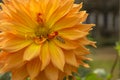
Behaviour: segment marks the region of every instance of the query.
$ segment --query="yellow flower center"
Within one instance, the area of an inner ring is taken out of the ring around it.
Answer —
[[[51,32],[49,28],[44,25],[44,22],[42,18],[42,14],[38,13],[37,16],[37,20],[36,20],[38,23],[39,24],[35,31],[35,33],[26,33],[25,36],[26,39],[31,39],[37,44],[41,44],[48,40],[50,40],[54,38],[58,35],[58,32],[57,31]]]
[[[35,31],[35,34],[31,33],[26,33],[25,36],[26,39],[31,39],[37,44],[41,44],[45,42],[46,40],[50,40],[54,38],[58,35],[58,32],[54,32],[50,33],[48,32],[44,29],[39,29],[41,30]]]

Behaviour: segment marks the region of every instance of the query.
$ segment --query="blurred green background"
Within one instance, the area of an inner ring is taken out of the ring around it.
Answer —
[[[119,7],[120,3],[120,0],[76,0],[75,3],[78,3],[83,2],[84,4],[83,9],[87,10],[88,14],[89,12],[89,17],[88,17],[86,22],[83,23],[92,23],[96,24],[96,25],[91,33],[90,37],[92,37],[92,41],[93,40],[97,41],[97,48],[91,48],[90,46],[91,53],[88,57],[92,58],[94,60],[90,62],[87,62],[90,64],[91,68],[85,69],[87,68],[80,67],[78,71],[79,71],[79,74],[73,74],[76,75],[77,80],[120,80],[120,57],[118,56],[118,52],[120,52],[115,49],[116,45],[115,44],[120,41],[120,11]],[[10,80],[10,76],[12,76],[8,73],[4,74],[6,75],[1,74],[0,76],[0,80]],[[118,44],[117,49],[120,50],[120,45],[119,46]]]

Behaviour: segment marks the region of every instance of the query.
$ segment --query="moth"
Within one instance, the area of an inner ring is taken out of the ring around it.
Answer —
[[[65,45],[65,40],[60,36],[56,36],[56,39],[62,43],[64,43]]]

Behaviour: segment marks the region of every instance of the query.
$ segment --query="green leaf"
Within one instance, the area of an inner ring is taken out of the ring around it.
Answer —
[[[26,80],[30,80],[29,76]]]
[[[104,80],[96,75],[98,74],[90,73],[92,74],[87,75],[85,79],[86,80]]]
[[[112,76],[113,75],[109,74],[107,76],[107,80],[111,80]]]
[[[82,79],[78,76],[76,76],[76,80],[80,80]]]

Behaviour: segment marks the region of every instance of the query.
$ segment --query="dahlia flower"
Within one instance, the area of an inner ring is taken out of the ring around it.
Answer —
[[[88,15],[85,11],[79,11],[82,7],[82,3],[80,4],[74,4],[74,0],[3,0],[3,3],[0,3],[1,8],[0,13],[0,50],[1,48],[0,56],[0,73],[2,73],[10,71],[12,74],[12,80],[26,80],[29,76],[30,80],[62,80],[66,76],[72,75],[72,72],[77,72],[78,67],[81,65],[87,67],[89,66],[87,64],[82,61],[87,60],[91,60],[85,56],[91,52],[84,46],[89,45],[95,46],[95,42],[93,42],[87,39],[87,36],[94,25],[95,24],[83,24],[83,23],[86,19]]]

